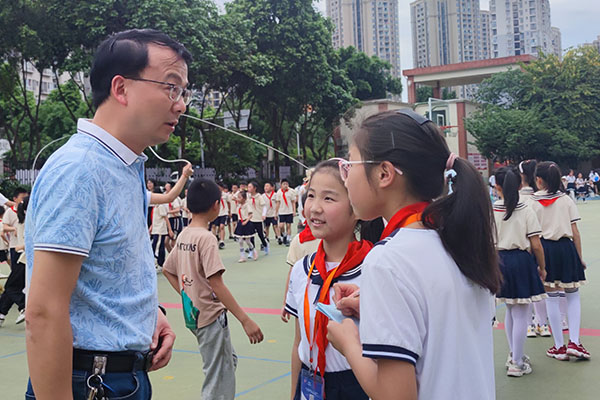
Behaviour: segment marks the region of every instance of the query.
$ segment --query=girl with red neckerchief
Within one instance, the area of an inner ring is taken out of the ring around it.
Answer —
[[[569,360],[571,356],[580,359],[588,359],[592,356],[582,345],[579,337],[581,318],[581,309],[580,296],[578,288],[586,282],[585,272],[586,266],[582,259],[581,236],[577,227],[577,222],[581,219],[574,201],[567,195],[561,191],[561,176],[559,167],[554,162],[542,162],[537,165],[536,174],[536,183],[539,189],[533,196],[532,207],[540,222],[542,229],[542,244],[546,261],[547,274],[544,283],[547,294],[546,305],[549,320],[555,345],[546,351],[546,356],[563,361]],[[565,291],[567,306],[567,311],[569,334],[569,343],[565,345],[562,330],[559,289]]]
[[[340,323],[330,321],[328,327],[330,342],[345,355],[362,387],[371,399],[495,399],[492,324],[494,312],[493,294],[500,288],[501,279],[493,237],[493,218],[490,200],[482,178],[473,165],[450,152],[442,134],[432,122],[411,110],[405,109],[381,113],[367,118],[356,133],[349,148],[349,161],[340,160],[340,168],[355,214],[362,220],[371,220],[380,216],[389,221],[379,241],[365,259],[360,297],[351,286],[338,284],[336,298],[354,294],[337,302],[338,308],[360,315],[360,331],[349,318]],[[346,306],[358,298],[359,306],[349,310]]]
[[[292,399],[367,400],[368,396],[363,391],[344,356],[328,344],[327,336],[327,316],[316,309],[317,303],[333,305],[334,290],[332,285],[338,282],[346,282],[359,285],[362,273],[362,261],[373,245],[367,241],[356,241],[355,230],[357,219],[351,207],[347,192],[340,177],[337,161],[329,161],[322,162],[316,167],[308,187],[304,212],[314,238],[319,239],[320,243],[317,252],[304,257],[295,264],[291,272],[285,310],[295,317],[296,332],[292,353]]]

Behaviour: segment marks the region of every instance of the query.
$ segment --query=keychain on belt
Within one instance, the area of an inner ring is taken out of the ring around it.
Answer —
[[[93,366],[93,374],[88,377],[87,381],[87,385],[89,389],[87,400],[102,400],[106,399],[104,391],[103,381],[102,377],[105,373],[107,358],[106,356],[95,356]]]

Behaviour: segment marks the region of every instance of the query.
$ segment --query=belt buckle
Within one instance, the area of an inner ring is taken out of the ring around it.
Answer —
[[[144,354],[144,366],[143,366],[145,371],[149,371],[149,370],[152,365],[152,360],[155,353],[154,351],[150,351]]]
[[[101,354],[97,355],[94,355],[94,359],[93,363],[92,372],[93,375],[101,375],[99,376],[105,375],[107,362],[107,355],[105,354]]]

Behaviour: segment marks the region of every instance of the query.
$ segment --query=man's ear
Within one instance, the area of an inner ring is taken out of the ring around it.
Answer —
[[[115,98],[116,101],[122,105],[126,106],[128,104],[127,95],[127,89],[128,89],[125,78],[119,75],[115,75],[111,82],[111,96]]]

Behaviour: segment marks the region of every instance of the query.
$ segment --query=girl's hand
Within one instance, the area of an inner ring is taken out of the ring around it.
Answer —
[[[360,318],[360,303],[358,295],[359,291],[359,287],[353,284],[339,283],[334,283],[334,301],[338,309],[346,316]]]
[[[587,265],[586,264],[582,259],[581,262],[583,266],[584,270],[588,269],[587,268]]]
[[[341,324],[334,321],[330,320],[328,324],[328,330],[327,339],[338,351],[344,354],[351,348],[355,346],[360,347],[360,340],[358,327],[356,325],[351,319],[345,319]]]
[[[538,273],[543,283],[544,281],[545,283],[545,279],[547,275],[547,271],[546,270],[539,267],[538,268]]]

